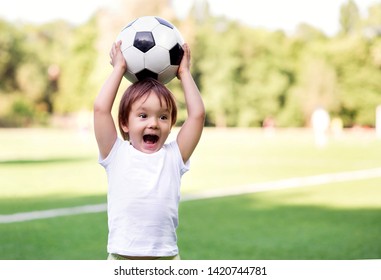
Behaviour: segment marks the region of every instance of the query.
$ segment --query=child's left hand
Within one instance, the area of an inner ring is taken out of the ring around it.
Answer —
[[[177,74],[177,78],[181,80],[182,76],[186,73],[188,73],[190,72],[190,68],[191,62],[190,63],[191,56],[190,49],[187,43],[186,42],[183,46],[184,54],[180,64]]]

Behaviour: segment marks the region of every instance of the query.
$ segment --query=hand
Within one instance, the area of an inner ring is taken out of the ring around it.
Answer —
[[[190,60],[191,58],[191,54],[190,49],[187,43],[186,42],[183,46],[184,54],[180,64],[177,74],[177,78],[181,80],[182,76],[186,73],[190,73],[190,68],[191,64]]]
[[[123,55],[121,51],[121,47],[122,41],[117,41],[119,42],[113,43],[113,44],[109,54],[110,56],[110,64],[115,68],[120,68],[124,70],[122,71],[126,71],[127,67],[127,64]]]

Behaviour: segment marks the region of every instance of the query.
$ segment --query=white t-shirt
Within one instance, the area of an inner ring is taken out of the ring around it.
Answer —
[[[115,143],[109,155],[104,159],[99,158],[99,163],[106,169],[108,180],[108,222],[109,232],[107,249],[109,253],[131,256],[175,256],[178,252],[176,230],[178,223],[178,208],[180,197],[180,187],[182,175],[189,170],[189,160],[185,165],[176,141],[166,144],[158,152],[147,154],[136,150],[128,141],[124,141],[118,138]]]

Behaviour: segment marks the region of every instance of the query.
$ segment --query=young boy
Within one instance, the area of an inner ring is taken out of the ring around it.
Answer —
[[[200,139],[204,124],[205,110],[201,96],[190,72],[190,50],[187,44],[183,45],[184,53],[177,75],[181,82],[186,102],[188,116],[177,136],[176,141],[165,143],[173,125],[175,124],[177,111],[175,99],[169,90],[162,84],[150,78],[131,85],[126,91],[121,99],[118,118],[120,131],[124,140],[118,138],[111,111],[120,83],[127,68],[127,64],[120,50],[121,41],[113,44],[110,54],[113,71],[103,86],[94,103],[94,128],[100,156],[99,162],[106,170],[108,178],[108,224],[109,228],[108,247],[109,259],[179,259],[176,232],[178,221],[178,207],[180,195],[180,178],[189,168],[189,160]]]

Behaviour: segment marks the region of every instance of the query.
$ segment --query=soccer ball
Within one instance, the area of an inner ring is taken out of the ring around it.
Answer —
[[[176,77],[179,66],[184,53],[182,46],[184,42],[180,33],[174,25],[164,19],[154,16],[144,16],[136,19],[123,28],[117,38],[117,41],[122,40],[121,50],[127,63],[127,70],[124,76],[131,82],[139,81],[149,77],[156,79],[163,83],[167,83]]]

